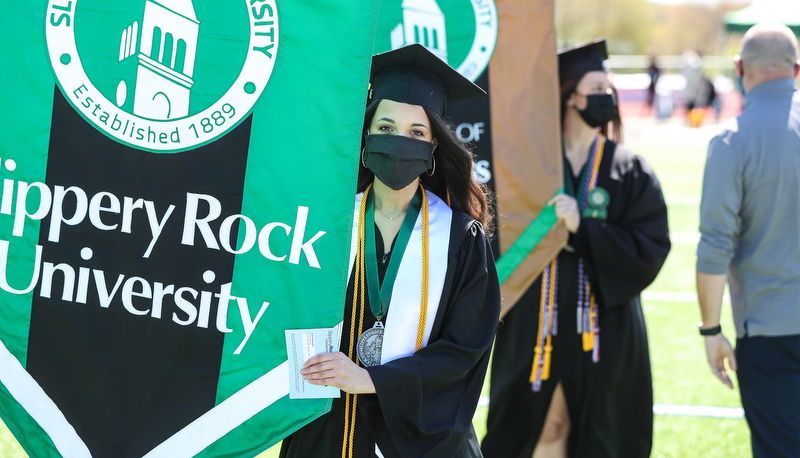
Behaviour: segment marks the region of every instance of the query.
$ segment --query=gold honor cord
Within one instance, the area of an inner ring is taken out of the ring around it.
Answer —
[[[547,333],[547,338],[545,348],[544,359],[542,371],[542,379],[545,380],[549,379],[552,347],[552,331]],[[548,308],[549,306],[548,322],[547,320],[546,329],[551,330],[552,328],[552,323],[554,315],[554,306],[556,298],[555,292],[555,282],[557,274],[555,274],[550,276],[550,289],[553,293],[550,294]]]
[[[356,339],[356,314],[359,309],[358,332],[359,337],[363,329],[364,298],[365,294],[364,263],[364,237],[367,196],[372,186],[371,183],[364,192],[360,205],[358,231],[358,245],[355,262],[354,291],[352,307],[350,337],[348,356],[353,361],[353,352]],[[357,398],[355,394],[346,393],[345,417],[342,458],[352,457]],[[356,364],[358,364],[358,357],[356,356]]]
[[[593,359],[596,363],[599,358],[599,341],[598,310],[595,296],[591,290],[591,285],[586,277],[585,284],[585,297],[589,297],[589,313],[588,326],[582,329],[582,338],[583,350],[586,352],[593,351]],[[589,192],[596,188],[600,165],[603,157],[605,142],[605,136],[598,134],[596,157],[594,161],[590,178],[583,200],[584,208],[586,205],[585,200],[587,199]],[[582,306],[579,303],[578,307]]]
[[[604,150],[605,139],[601,134],[598,139],[597,154],[591,176],[590,186],[590,190],[595,188],[598,176],[600,165],[601,164]]]
[[[537,344],[534,350],[534,360],[531,373],[529,379],[529,383],[536,383],[537,380],[545,380],[549,379],[551,353],[552,349],[552,335],[549,331],[552,324],[554,305],[556,301],[555,294],[555,272],[557,268],[557,264],[556,259],[553,259],[548,267],[550,273],[549,278],[542,277],[541,293],[542,303],[540,307],[539,322],[539,326],[537,336]]]
[[[363,321],[365,306],[365,224],[367,196],[372,186],[370,183],[362,197],[359,213],[358,236],[358,246],[356,256],[354,281],[359,283],[354,285],[354,294],[352,308],[350,338],[348,356],[353,361],[353,347],[356,340],[356,309],[358,309],[358,338],[363,330]],[[420,184],[422,193],[422,288],[421,307],[416,346],[416,351],[422,348],[427,315],[429,273],[428,265],[429,228],[428,201],[424,187]],[[345,418],[342,458],[352,458],[353,452],[353,441],[356,417],[357,395],[346,393]],[[357,355],[354,361],[359,364]]]
[[[420,184],[422,191],[422,282],[421,307],[419,323],[416,346],[416,351],[422,349],[427,315],[429,274],[429,261],[428,257],[429,239],[429,226],[428,203],[427,196],[423,186]]]

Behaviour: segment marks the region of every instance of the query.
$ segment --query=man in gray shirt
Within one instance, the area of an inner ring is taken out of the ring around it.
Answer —
[[[700,223],[701,238],[697,252],[697,288],[702,317],[700,332],[704,337],[708,361],[714,374],[727,386],[733,387],[724,364],[724,359],[738,374],[742,402],[751,432],[754,457],[800,457],[800,96],[794,82],[800,68],[796,36],[784,25],[763,23],[753,26],[744,36],[739,55],[734,57],[737,73],[741,78],[746,92],[743,112],[710,142],[704,176]],[[721,303],[726,280],[729,285],[737,337],[735,354],[719,327]]]

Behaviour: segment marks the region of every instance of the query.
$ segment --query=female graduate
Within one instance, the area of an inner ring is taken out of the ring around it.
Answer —
[[[489,219],[485,194],[472,176],[472,155],[442,120],[447,102],[484,93],[421,45],[412,45],[374,56],[356,204],[353,258],[339,353],[320,354],[307,360],[301,373],[310,383],[338,386],[344,396],[333,401],[332,410],[283,441],[280,457],[481,457],[472,422],[486,372],[500,307],[499,283],[484,227]]]
[[[566,193],[551,199],[558,219],[570,232],[568,243],[505,318],[499,327],[492,368],[488,429],[481,448],[486,457],[583,457],[648,458],[652,442],[653,398],[646,330],[639,297],[641,291],[655,279],[670,249],[666,207],[657,178],[645,161],[606,136],[610,122],[614,139],[619,139],[620,123],[614,91],[602,61],[608,56],[602,40],[558,53]]]

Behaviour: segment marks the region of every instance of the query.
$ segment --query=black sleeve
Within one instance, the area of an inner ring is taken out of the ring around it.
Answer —
[[[367,416],[380,414],[382,418],[372,424],[384,423],[395,449],[388,453],[381,444],[381,431],[373,434],[385,455],[410,456],[476,456],[477,445],[472,428],[472,419],[479,399],[487,368],[490,348],[494,337],[500,309],[500,290],[494,262],[487,239],[480,224],[472,221],[465,225],[455,212],[451,240],[456,236],[464,241],[455,247],[451,244],[445,288],[429,344],[411,356],[398,359],[382,365],[367,368],[375,385],[377,394],[372,405],[364,405]]]
[[[621,154],[622,160],[613,163],[609,185],[612,197],[608,212],[608,220],[582,218],[578,231],[570,236],[569,245],[591,266],[593,279],[597,283],[602,305],[607,307],[625,303],[635,297],[655,279],[667,256],[670,246],[666,206],[658,180],[649,165],[637,156]]]

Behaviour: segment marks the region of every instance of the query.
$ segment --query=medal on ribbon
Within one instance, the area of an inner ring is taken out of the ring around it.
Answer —
[[[381,358],[384,330],[385,329],[381,321],[377,320],[372,328],[365,331],[359,336],[357,344],[357,355],[361,363],[367,367],[378,365],[381,363]]]
[[[375,231],[373,195],[369,194],[363,198],[367,199],[366,205],[364,233],[365,237],[365,266],[367,281],[367,287],[371,310],[376,319],[375,326],[361,333],[358,338],[356,350],[359,361],[366,367],[377,365],[381,363],[384,328],[382,321],[388,311],[395,282],[401,261],[421,208],[422,200],[422,187],[412,199],[395,242],[394,254],[389,261],[382,284],[379,278],[377,266],[378,262],[375,244],[376,235]]]

